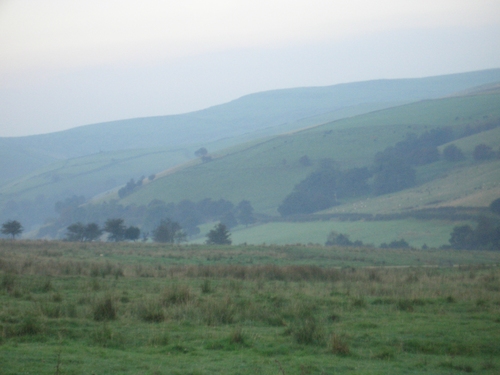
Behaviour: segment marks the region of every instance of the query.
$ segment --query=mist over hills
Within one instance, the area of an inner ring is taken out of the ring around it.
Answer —
[[[403,139],[408,132],[420,133],[439,126],[475,124],[500,118],[500,103],[495,95],[500,79],[500,69],[415,79],[381,80],[341,84],[335,86],[285,89],[251,94],[227,103],[187,114],[123,120],[83,126],[60,132],[26,137],[0,138],[0,219],[5,220],[17,215],[25,219],[27,227],[37,228],[48,218],[55,217],[54,204],[67,198],[83,195],[86,200],[114,188],[114,192],[106,196],[105,200],[117,198],[116,190],[132,178],[155,176],[152,181],[145,180],[145,186],[123,200],[121,204],[145,204],[158,197],[166,202],[204,198],[240,200],[249,198],[259,212],[274,214],[280,201],[310,170],[297,164],[298,158],[307,154],[316,166],[321,158],[332,157],[345,168],[367,165],[375,153]],[[193,154],[200,147],[207,147],[215,161],[200,164]],[[267,190],[264,197],[259,196],[258,180]],[[437,176],[426,170],[418,174]],[[466,150],[473,146],[461,141]],[[471,95],[481,95],[479,99],[469,99]],[[489,137],[494,146],[496,137]]]
[[[289,124],[298,120],[329,113],[351,107],[376,103],[381,107],[398,103],[429,99],[445,96],[477,86],[500,81],[500,68],[482,71],[456,74],[425,78],[380,80],[341,84],[324,87],[292,88],[251,94],[227,103],[194,112],[184,114],[121,120],[82,126],[59,132],[21,137],[0,138],[0,149],[22,152],[39,155],[44,160],[63,159],[117,150],[158,147],[179,148],[198,145],[254,133],[282,125]],[[0,174],[4,181],[20,174],[5,170],[1,164]],[[2,150],[2,159],[8,158],[8,153]],[[28,170],[29,160],[23,170]],[[37,167],[39,163],[34,163],[32,170]]]

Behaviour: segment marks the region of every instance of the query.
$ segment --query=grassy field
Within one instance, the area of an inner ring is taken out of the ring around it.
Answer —
[[[381,243],[389,243],[394,240],[405,239],[411,246],[420,248],[425,244],[431,247],[437,247],[447,244],[454,226],[464,223],[438,220],[401,219],[388,221],[341,221],[289,222],[276,222],[253,226],[248,228],[241,226],[232,230],[232,236],[233,244],[240,244],[244,243],[257,245],[262,243],[283,245],[297,243],[303,243],[324,244],[331,230],[348,235],[352,241],[359,240],[366,244],[373,244],[378,247]],[[213,228],[207,225],[207,231]],[[197,241],[202,242],[206,238],[202,238]]]
[[[415,103],[332,122],[323,125],[234,148],[228,153],[222,154],[211,162],[186,168],[146,186],[124,199],[123,203],[147,204],[155,198],[176,202],[185,199],[196,201],[206,198],[218,199],[222,198],[236,202],[246,199],[251,201],[257,212],[276,214],[276,209],[286,195],[290,193],[294,185],[315,169],[321,159],[331,158],[338,162],[341,168],[370,165],[375,153],[405,138],[408,132],[420,133],[428,129],[441,126],[453,126],[457,127],[485,122],[500,118],[500,94],[448,98]],[[442,162],[438,167],[431,165],[420,168],[421,183],[437,177],[443,177],[456,166]],[[313,162],[313,166],[305,167],[300,165],[299,158],[306,154]],[[459,185],[468,179],[468,173],[462,173],[456,183]],[[477,137],[473,137],[468,142],[475,142]]]
[[[444,374],[468,372],[496,375],[500,368],[500,253],[475,251],[345,249],[308,246],[250,246],[212,247],[191,245],[171,246],[137,243],[124,244],[2,241],[0,247],[0,366],[2,374],[292,374],[383,374],[394,373],[417,374]]]

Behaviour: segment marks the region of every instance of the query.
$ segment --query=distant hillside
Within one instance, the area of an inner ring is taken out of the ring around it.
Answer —
[[[178,202],[184,199],[196,201],[206,198],[230,200],[236,202],[245,199],[250,200],[258,212],[276,215],[278,205],[297,183],[317,167],[323,158],[332,158],[341,169],[370,165],[376,153],[404,139],[409,132],[420,134],[429,129],[446,126],[462,129],[467,125],[477,125],[500,119],[500,94],[467,96],[423,101],[345,119],[236,147],[225,153],[214,154],[211,162],[188,167],[159,179],[141,188],[123,200],[123,204],[147,204],[154,199],[161,199],[167,202]],[[458,165],[441,162],[417,168],[418,184],[441,178]],[[481,133],[456,141],[463,149],[471,163],[471,150],[483,139],[487,143],[500,144],[498,128],[486,133]],[[463,172],[459,178],[467,179],[467,168],[477,168],[474,163],[463,165]],[[311,161],[311,166],[301,165],[300,158],[306,154]],[[455,199],[465,192],[457,190],[455,195],[445,199]],[[436,182],[433,191],[439,192],[439,182]],[[426,202],[441,198],[428,196]],[[500,174],[494,177],[500,181]]]
[[[286,127],[299,120],[324,116],[330,121],[343,117],[342,110],[351,109],[352,115],[400,103],[440,97],[482,85],[500,81],[500,69],[415,79],[381,80],[343,84],[325,87],[300,88],[270,91],[245,96],[231,102],[195,112],[178,115],[131,119],[83,126],[55,133],[23,137],[0,138],[0,150],[16,150],[15,168],[11,163],[0,163],[0,184],[10,179],[24,175],[56,159],[64,159],[89,155],[99,153],[130,149],[163,148],[169,149],[190,148],[219,141],[221,146],[231,145],[228,139],[242,137],[247,140],[291,130]],[[9,154],[4,157],[13,160]],[[234,139],[233,145],[239,140]],[[296,125],[291,128],[297,129]]]

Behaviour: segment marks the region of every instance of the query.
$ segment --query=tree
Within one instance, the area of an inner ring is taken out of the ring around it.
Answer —
[[[463,225],[461,226],[456,226],[454,227],[449,240],[451,246],[455,249],[473,249],[475,244],[475,237],[474,230],[468,225]]]
[[[403,160],[397,158],[389,152],[384,154],[380,153],[376,155],[373,186],[375,195],[382,195],[402,190],[414,186],[416,182],[416,171],[408,164]]]
[[[139,228],[134,226],[130,226],[125,230],[124,234],[124,238],[127,240],[136,241],[138,238],[139,240],[140,234],[141,232]]]
[[[172,221],[169,219],[165,220],[162,220],[158,226],[153,230],[153,241],[163,243],[179,243],[186,240],[186,235],[183,231],[181,225],[177,222]]]
[[[80,222],[76,223],[71,225],[67,227],[66,240],[69,241],[89,242],[93,241],[97,239],[101,236],[102,232],[97,223],[90,223],[85,225]]]
[[[230,233],[225,225],[221,223],[218,223],[212,230],[208,232],[207,237],[206,244],[211,245],[230,245],[232,242],[230,238]]]
[[[84,240],[84,235],[85,227],[81,222],[77,222],[67,227],[66,231],[66,235],[65,239],[68,241],[75,242],[80,241],[78,242],[83,242]]]
[[[123,225],[124,221],[125,220],[116,218],[114,219],[108,219],[105,224],[104,229],[104,231],[109,233],[109,237],[108,238],[113,241],[118,242],[124,240],[125,236],[125,232],[126,228],[124,224]]]
[[[446,161],[452,162],[456,162],[461,161],[465,159],[465,157],[461,149],[454,144],[449,144],[451,145],[446,146],[443,151],[443,156]]]
[[[98,224],[94,223],[89,223],[85,228],[85,233],[84,231],[85,239],[85,240],[91,242],[98,239],[101,235],[102,235],[103,231],[99,226]]]
[[[194,153],[196,157],[203,157],[207,155],[208,154],[208,150],[204,147],[201,148],[195,151],[195,153]]]
[[[492,212],[498,215],[500,215],[500,197],[492,202],[491,203],[489,207]]]
[[[353,244],[350,240],[348,235],[343,234],[335,232],[336,231],[331,231],[328,236],[325,245],[328,246],[338,245],[339,246],[352,246]]]
[[[246,226],[255,222],[255,217],[254,219],[253,212],[254,210],[249,200],[243,200],[238,204],[237,209],[237,218],[240,224],[242,224]]]
[[[7,235],[11,235],[14,240],[17,235],[18,235],[22,233],[24,229],[23,228],[20,222],[19,222],[15,220],[11,220],[4,223],[3,222],[1,233]]]
[[[487,160],[492,159],[496,156],[495,153],[490,146],[488,146],[485,144],[478,144],[474,149],[473,154],[474,160],[479,161]]]

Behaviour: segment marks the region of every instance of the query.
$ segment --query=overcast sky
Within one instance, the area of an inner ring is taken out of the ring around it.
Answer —
[[[0,0],[0,136],[16,136],[51,132],[91,123],[135,117],[183,113],[222,103],[253,92],[300,86],[321,86],[354,81],[383,78],[419,77],[500,67],[500,0],[494,0],[229,0],[91,0],[79,1],[57,0]]]

